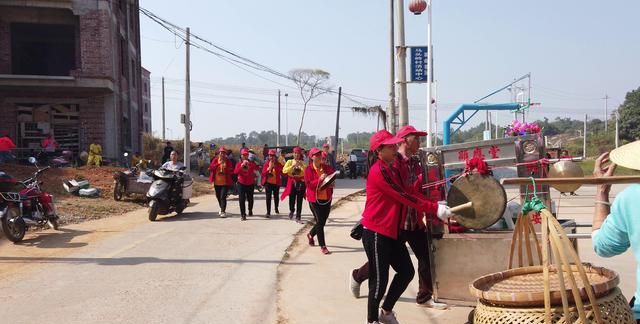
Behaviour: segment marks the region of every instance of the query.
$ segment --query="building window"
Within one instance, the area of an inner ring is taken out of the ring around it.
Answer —
[[[147,113],[148,113],[148,104],[146,103],[144,103],[144,112]]]
[[[130,119],[127,117],[123,117],[122,122],[123,131],[123,135],[125,147],[130,148],[131,146],[132,141],[131,134],[131,126]]]
[[[123,13],[126,12],[126,5],[127,1],[125,0],[120,0],[119,5],[120,5],[120,9]]]
[[[131,83],[134,88],[136,87],[136,79],[137,79],[135,63],[134,59],[131,59]]]
[[[121,69],[121,73],[123,77],[126,77],[128,69],[127,68],[127,63],[128,59],[127,50],[128,49],[127,44],[124,38],[120,37],[120,55]]]
[[[149,130],[149,126],[146,122],[145,125],[145,132],[147,133],[151,132]]]
[[[148,94],[147,84],[145,81],[144,86],[144,93],[147,94]]]
[[[12,23],[10,27],[11,29],[11,47],[12,73],[22,75],[69,76],[71,70],[76,67],[76,58],[75,25],[69,25],[37,24],[25,23]]]

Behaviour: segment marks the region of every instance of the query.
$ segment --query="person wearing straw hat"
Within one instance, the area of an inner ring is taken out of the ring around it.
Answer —
[[[370,151],[372,155],[370,171],[366,185],[367,196],[361,222],[363,226],[362,241],[369,263],[369,289],[367,311],[367,317],[368,323],[398,323],[393,310],[394,306],[413,278],[415,271],[407,248],[403,240],[399,238],[399,231],[402,225],[402,214],[404,206],[409,206],[430,217],[436,217],[445,220],[453,215],[446,205],[440,205],[427,199],[423,195],[407,189],[401,181],[400,171],[392,165],[397,160],[398,144],[404,140],[394,136],[385,129],[374,134],[370,140]],[[379,314],[378,309],[385,293],[389,279],[389,267],[393,267],[396,273],[391,283]]]
[[[266,195],[266,205],[267,211],[265,217],[270,219],[271,211],[271,200],[273,196],[274,205],[276,214],[279,214],[279,190],[281,183],[281,178],[283,165],[278,160],[276,150],[270,149],[267,154],[267,159],[263,165],[262,174],[262,183],[265,189]]]
[[[635,184],[628,187],[616,196],[612,205],[609,200],[611,185],[606,184],[597,186],[596,192],[595,211],[593,219],[593,228],[592,237],[593,247],[597,255],[604,257],[612,257],[624,253],[630,246],[636,259],[636,291],[630,303],[636,322],[640,324],[640,224],[637,213],[637,202],[640,197],[640,184]],[[636,141],[613,150],[611,153],[604,153],[596,160],[593,173],[594,177],[609,177],[613,175],[617,165],[634,170],[640,170],[640,141]]]
[[[212,159],[209,167],[210,173],[210,181],[214,186],[216,197],[220,207],[219,216],[222,218],[226,218],[226,209],[228,192],[233,184],[232,174],[234,170],[232,163],[228,158],[227,150],[223,147],[221,147],[218,152],[218,157]]]
[[[315,224],[311,230],[307,235],[309,246],[315,246],[314,236],[317,236],[319,245],[323,254],[327,255],[331,253],[326,246],[324,228],[329,216],[331,209],[331,203],[333,191],[333,184],[321,190],[320,186],[325,178],[334,172],[333,168],[326,163],[327,155],[319,149],[314,147],[309,152],[311,162],[305,171],[306,196],[315,220]]]

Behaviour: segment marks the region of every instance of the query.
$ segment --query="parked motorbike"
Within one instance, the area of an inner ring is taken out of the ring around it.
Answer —
[[[142,170],[142,166],[145,162],[151,164],[151,160],[141,160],[134,166],[125,171],[119,171],[114,173],[114,200],[119,201],[124,197],[134,193],[137,194],[144,194],[148,192],[151,185],[151,181],[148,182],[144,181],[139,181],[139,177],[145,175],[151,179],[153,176],[153,169]],[[125,157],[128,155],[125,152]]]
[[[73,160],[73,152],[66,150],[62,151],[60,155],[51,155],[43,150],[37,155],[37,160],[45,163],[54,168],[71,167]]]
[[[182,170],[176,171],[167,170],[163,168],[153,171],[153,177],[155,180],[151,185],[147,193],[148,204],[149,208],[148,213],[148,217],[150,221],[155,221],[158,215],[166,215],[175,212],[180,215],[188,205],[192,194],[193,181],[189,175]]]
[[[41,190],[40,185],[43,183],[38,180],[38,176],[51,167],[49,166],[42,168],[38,166],[37,161],[34,157],[30,157],[28,161],[36,166],[37,170],[32,177],[20,182],[16,182],[17,192],[4,192],[0,193],[0,217],[3,231],[6,237],[14,243],[22,240],[29,226],[43,226],[46,224],[50,227],[57,230],[59,217],[58,217],[52,195],[46,192]]]

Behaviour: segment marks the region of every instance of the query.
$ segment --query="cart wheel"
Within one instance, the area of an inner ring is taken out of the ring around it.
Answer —
[[[124,189],[121,183],[117,181],[114,187],[114,200],[119,201],[122,199],[124,191]]]

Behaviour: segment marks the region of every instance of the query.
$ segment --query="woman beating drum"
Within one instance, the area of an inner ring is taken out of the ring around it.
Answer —
[[[264,163],[262,173],[262,183],[265,188],[266,194],[266,207],[267,212],[265,216],[266,218],[270,218],[271,212],[271,200],[273,196],[273,200],[276,214],[280,213],[278,208],[279,200],[279,190],[281,183],[281,178],[283,166],[278,160],[275,150],[272,149],[268,151],[267,161]]]
[[[305,171],[306,196],[315,219],[315,225],[307,235],[309,241],[309,245],[315,246],[314,238],[317,234],[319,244],[322,253],[326,255],[330,253],[326,246],[324,228],[330,213],[333,190],[333,184],[323,188],[321,186],[325,178],[330,175],[335,171],[326,162],[326,157],[322,157],[327,155],[317,148],[312,148],[309,153],[311,162]]]
[[[228,158],[227,150],[223,147],[220,147],[217,158],[213,158],[209,167],[210,173],[210,181],[214,186],[216,197],[220,207],[219,216],[222,218],[226,218],[226,209],[228,192],[233,184],[232,174],[234,172],[232,163]]]
[[[403,206],[409,206],[421,212],[425,212],[429,218],[435,216],[441,219],[446,219],[450,217],[451,213],[448,207],[429,201],[417,193],[407,192],[399,180],[398,170],[391,166],[397,157],[398,148],[397,144],[403,140],[395,137],[385,129],[374,134],[370,140],[370,151],[372,155],[370,170],[366,185],[367,196],[361,222],[364,228],[362,236],[362,241],[369,263],[369,288],[367,312],[368,323],[398,323],[393,308],[398,300],[413,278],[414,270],[406,245],[398,239],[398,233],[400,226],[400,217]],[[389,277],[389,267],[393,267],[396,271],[379,314],[378,309],[386,290]]]

